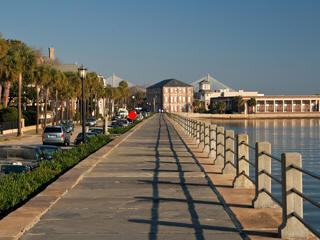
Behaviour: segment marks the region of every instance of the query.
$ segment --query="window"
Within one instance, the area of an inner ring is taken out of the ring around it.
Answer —
[[[174,97],[174,102],[177,103],[177,96]]]
[[[183,87],[183,93],[187,92],[186,91],[185,87],[184,89]]]
[[[265,108],[265,112],[269,112],[269,103],[266,103]]]
[[[174,88],[171,88],[171,93],[175,92],[174,91]]]
[[[165,102],[168,102],[168,98],[169,97],[165,96]]]
[[[175,106],[175,111],[177,111],[177,106],[175,104],[174,108]]]
[[[171,106],[171,112],[175,111],[174,110],[174,108],[172,104]]]
[[[296,103],[293,103],[292,110],[292,112],[295,112],[296,110]]]
[[[256,106],[256,112],[260,112],[260,105],[259,102]]]
[[[305,112],[305,103],[302,103],[301,110],[303,112]]]
[[[165,88],[165,93],[168,93],[168,88]]]
[[[185,103],[185,98],[184,96],[182,102]]]
[[[285,104],[284,102],[283,111],[286,112],[287,112],[287,107],[288,107],[286,102]]]
[[[180,95],[179,97],[179,101],[181,104],[182,100],[182,97]]]
[[[173,101],[173,96],[169,97],[171,98],[171,102],[170,100],[171,104]]]
[[[191,97],[189,95],[188,99],[188,103],[192,102],[191,101]]]

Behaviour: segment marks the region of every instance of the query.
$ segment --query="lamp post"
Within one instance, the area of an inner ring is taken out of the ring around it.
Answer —
[[[84,82],[86,77],[87,71],[87,69],[82,65],[78,68],[78,72],[82,82],[82,139],[83,137],[82,142],[85,143],[86,139],[85,122],[85,99]]]
[[[135,97],[136,96],[132,95],[133,105],[133,109],[135,109]]]

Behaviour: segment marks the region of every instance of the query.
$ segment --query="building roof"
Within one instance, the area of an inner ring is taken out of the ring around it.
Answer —
[[[171,87],[192,87],[192,85],[187,84],[181,81],[174,79],[167,79],[162,81],[161,81],[147,88],[147,89],[154,88]]]
[[[210,81],[206,79],[203,80],[199,83],[204,84],[210,84]]]
[[[75,64],[60,64],[56,66],[57,69],[63,72],[77,72],[78,70],[78,66]]]

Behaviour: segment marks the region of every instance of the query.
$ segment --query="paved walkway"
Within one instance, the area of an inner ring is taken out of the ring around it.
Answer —
[[[23,235],[22,239],[48,239],[89,240],[100,239],[166,239],[184,239],[242,239],[199,168],[172,126],[163,115],[158,114],[130,136],[127,140],[122,143],[101,162],[45,214],[35,226]]]

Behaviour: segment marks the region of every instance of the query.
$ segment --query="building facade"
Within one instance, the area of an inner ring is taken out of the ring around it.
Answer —
[[[275,113],[279,114],[284,113],[282,114],[291,113],[313,113],[311,112],[320,113],[320,95],[290,96],[278,95],[280,96],[246,96],[242,97],[244,104],[244,113],[253,113],[260,114]],[[233,106],[233,101],[234,97],[219,97],[217,98],[211,98],[210,103],[212,107],[215,102],[221,101],[225,102],[226,106],[226,112],[231,111]],[[250,107],[248,105],[248,100],[253,97],[256,101],[256,106]]]
[[[229,88],[214,90],[213,92],[211,89],[211,84],[209,80],[210,79],[210,75],[208,75],[207,78],[199,82],[199,91],[195,94],[195,98],[199,99],[202,104],[205,108],[207,111],[210,107],[211,101],[212,98],[231,97],[240,96],[245,97],[250,96],[261,96],[265,95],[254,91],[250,91],[238,90],[238,91],[227,89]]]
[[[192,107],[194,91],[193,86],[190,85],[175,79],[168,79],[157,83],[147,88],[146,92],[148,104],[151,110],[157,112],[161,111],[168,112],[193,112],[193,107]]]

